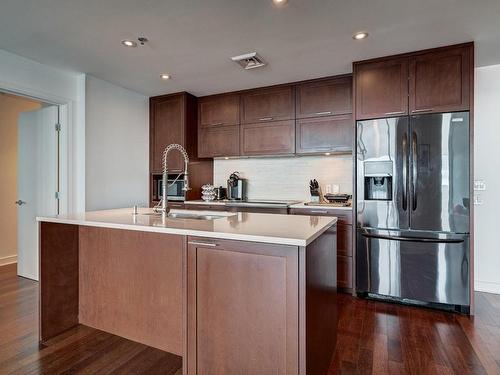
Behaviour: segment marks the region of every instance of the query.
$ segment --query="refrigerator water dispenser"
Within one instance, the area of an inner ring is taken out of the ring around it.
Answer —
[[[379,200],[388,201],[392,200],[393,182],[392,174],[393,162],[391,161],[384,161],[380,162],[365,162],[364,167],[365,171],[364,178],[364,191],[365,193],[364,200]]]

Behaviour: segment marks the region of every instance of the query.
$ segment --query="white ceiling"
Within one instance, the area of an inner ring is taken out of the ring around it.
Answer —
[[[350,72],[351,61],[474,40],[476,44],[476,66],[500,63],[500,0],[290,0],[284,8],[274,8],[270,0],[0,0],[0,48],[42,63],[73,71],[86,73],[147,95],[153,95],[186,90],[198,96]],[[251,51],[257,51],[269,64],[266,68],[246,72],[228,58]],[[145,47],[131,49],[120,46],[121,39],[136,37],[140,34],[147,36],[151,42]],[[370,33],[369,39],[360,42],[352,40],[352,33],[364,29]],[[163,72],[171,73],[173,80],[161,81],[158,75]]]

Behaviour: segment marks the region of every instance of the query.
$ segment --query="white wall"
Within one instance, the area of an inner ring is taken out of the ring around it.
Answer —
[[[498,151],[500,144],[500,65],[475,68],[475,137],[474,141],[475,155],[475,180],[484,180],[486,184],[486,191],[475,192],[475,195],[480,197],[484,204],[475,206],[475,289],[500,294],[500,240],[498,234],[498,225],[500,209],[500,173],[498,169],[500,158]]]
[[[71,212],[84,210],[85,204],[84,180],[85,176],[85,152],[84,148],[85,140],[85,94],[84,90],[85,78],[84,74],[68,72],[35,62],[0,49],[0,89],[40,99],[45,102],[57,104],[67,104],[68,108],[69,120],[67,132],[67,161],[65,173],[67,180],[63,182],[67,187],[68,211]]]
[[[147,205],[148,199],[149,147],[149,117],[148,98],[135,92],[114,85],[110,83],[87,75],[86,89],[86,211],[92,210],[132,206],[136,204]]]
[[[340,184],[340,192],[347,193],[352,193],[352,156],[304,156],[302,157],[277,157],[259,158],[223,159],[214,161],[214,185],[226,187],[226,182],[230,174],[235,171],[241,172],[241,176],[248,179],[247,193],[249,199],[276,199],[310,201],[309,180],[316,179],[322,187],[324,193],[326,193],[325,185]]]

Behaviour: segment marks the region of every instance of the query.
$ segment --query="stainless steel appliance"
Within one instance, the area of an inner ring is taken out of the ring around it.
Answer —
[[[387,298],[403,302],[427,305],[468,313],[470,304],[470,270],[469,237],[470,189],[469,112],[455,113],[430,114],[362,121],[357,122],[357,159],[356,163],[357,217],[356,287],[358,294],[378,298]]]
[[[167,196],[168,200],[177,201],[184,201],[186,193],[185,186],[185,182],[183,174],[167,174]],[[162,200],[163,196],[163,180],[161,179],[156,180],[157,185],[158,199]]]
[[[240,177],[238,172],[233,172],[227,181],[227,199],[232,200],[246,200],[247,196],[246,192],[247,192],[246,180]]]

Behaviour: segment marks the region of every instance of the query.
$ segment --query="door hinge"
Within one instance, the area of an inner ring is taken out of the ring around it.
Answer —
[[[60,199],[61,198],[61,194],[58,190],[56,193],[55,191],[55,199]]]
[[[57,132],[61,131],[61,125],[60,123],[56,123],[55,125],[55,129]]]

